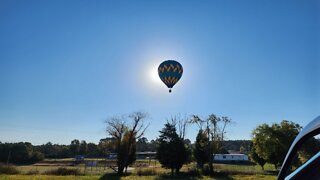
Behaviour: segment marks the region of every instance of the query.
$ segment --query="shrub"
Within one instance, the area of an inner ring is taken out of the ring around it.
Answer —
[[[0,174],[18,174],[20,173],[15,166],[11,165],[0,164]]]
[[[24,174],[28,175],[34,175],[39,174],[39,170],[36,170],[32,169],[34,170],[30,170]]]
[[[75,169],[60,167],[60,168],[52,170],[46,171],[45,174],[48,175],[58,175],[62,176],[73,175],[81,175],[80,171],[78,170],[80,169]]]
[[[31,162],[38,162],[43,160],[44,159],[44,155],[41,153],[37,151],[35,151],[34,153],[33,151],[32,157],[28,160]]]

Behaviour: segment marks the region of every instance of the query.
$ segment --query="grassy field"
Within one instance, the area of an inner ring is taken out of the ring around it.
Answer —
[[[13,166],[18,170],[19,174],[15,175],[0,175],[0,180],[4,180],[8,179],[17,180],[33,179],[37,180],[48,179],[52,180],[59,179],[78,179],[82,180],[91,179],[97,179],[102,180],[106,179],[117,180],[121,179],[128,180],[142,179],[149,180],[153,179],[157,180],[162,179],[217,179],[225,180],[241,179],[247,180],[262,179],[269,180],[276,179],[275,170],[273,166],[268,163],[265,167],[265,171],[262,170],[260,166],[247,164],[214,164],[214,170],[216,175],[212,177],[204,176],[199,175],[199,172],[196,168],[196,164],[194,163],[184,165],[181,170],[181,175],[177,176],[170,176],[170,170],[162,168],[159,162],[146,160],[139,160],[129,169],[130,176],[119,177],[114,175],[114,171],[110,168],[106,166],[109,162],[102,159],[86,159],[86,161],[98,161],[97,167],[85,167],[85,162],[75,166],[71,166],[68,162],[73,160],[71,159],[60,159],[54,160],[50,159],[33,165]],[[50,175],[50,171],[56,170],[61,167],[69,169],[76,169],[78,176],[66,176]]]
[[[97,167],[85,167],[84,164],[81,164],[77,166],[58,166],[52,165],[48,166],[34,165],[20,166],[16,166],[19,171],[23,174],[43,174],[48,171],[56,169],[60,167],[65,167],[73,169],[78,169],[82,174],[89,175],[101,175],[107,173],[111,173],[114,171],[113,170],[107,167],[103,166],[103,164],[99,165],[99,163]],[[214,167],[215,171],[230,174],[264,174],[268,171],[275,171],[275,169],[270,165],[266,165],[265,168],[266,171],[262,171],[261,167],[256,165],[244,165],[238,164],[240,165],[228,164],[214,164]],[[129,172],[131,172],[135,173],[136,171],[146,169],[146,168],[150,169],[154,169],[158,173],[168,173],[171,171],[170,170],[162,168],[160,164],[158,163],[150,163],[152,164],[147,166],[145,165],[137,164],[132,167],[134,169]],[[191,164],[185,165],[181,170],[182,172],[186,172],[190,169],[195,168],[195,164],[193,163]]]
[[[276,178],[275,176],[267,175],[232,175],[224,177],[209,177],[205,176],[201,177],[188,177],[174,178],[158,176],[138,176],[134,175],[122,177],[121,178],[115,177],[111,177],[103,179],[99,176],[57,176],[37,175],[0,175],[0,180],[48,180],[46,179],[53,180],[121,180],[150,180],[171,179],[184,179],[189,180],[200,179],[207,180],[211,179],[216,180],[257,180],[255,179],[264,180],[275,180]]]

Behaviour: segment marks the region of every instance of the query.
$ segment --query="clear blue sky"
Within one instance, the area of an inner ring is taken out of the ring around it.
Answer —
[[[31,0],[27,1],[4,0],[0,2],[0,141],[5,142],[27,141],[36,144],[49,142],[67,144],[75,138],[95,143],[106,136],[104,120],[113,115],[141,111],[148,112],[150,125],[145,136],[150,140],[156,138],[167,119],[173,115],[187,116],[197,114],[204,118],[213,113],[231,117],[234,122],[228,130],[228,139],[249,139],[251,131],[259,124],[278,122],[285,119],[304,125],[320,114],[320,1],[314,0],[305,1],[299,0],[282,1],[277,0],[259,1],[255,0],[201,1],[182,0],[142,1],[104,1],[74,0],[67,1]],[[157,66],[165,59],[175,59],[183,65],[184,73],[182,78],[173,89],[173,93],[169,94],[167,88],[155,77]],[[189,126],[186,136],[193,141],[196,135],[197,126]]]

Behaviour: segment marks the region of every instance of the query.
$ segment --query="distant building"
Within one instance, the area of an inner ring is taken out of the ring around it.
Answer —
[[[136,152],[136,159],[156,159],[156,152],[152,152],[149,151],[145,152]]]
[[[116,140],[117,139],[112,137],[108,137],[106,138],[100,139],[100,142],[107,141],[107,142],[111,142]]]
[[[146,152],[136,152],[136,159],[155,159],[156,157],[156,152],[152,152],[148,151]],[[110,153],[109,155],[108,153],[107,159],[117,159],[117,153]]]
[[[244,161],[249,161],[249,159],[247,155],[243,154],[215,154],[214,158],[212,159],[215,161],[232,161],[237,162],[235,161],[239,162]]]

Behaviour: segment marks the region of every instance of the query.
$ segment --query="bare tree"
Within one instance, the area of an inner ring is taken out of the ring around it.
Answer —
[[[134,145],[136,139],[138,139],[143,136],[148,126],[144,125],[144,121],[147,117],[147,114],[142,112],[135,112],[127,116],[120,116],[122,117],[116,116],[112,117],[107,120],[106,121],[107,127],[106,132],[116,140],[117,164],[118,169],[115,169],[119,175],[122,175],[125,168],[127,171],[129,156],[130,152],[131,152]]]
[[[192,115],[191,120],[190,119],[189,123],[195,124],[200,128],[198,129],[202,129],[203,125],[203,123],[206,121],[201,120],[198,115]]]
[[[187,125],[190,123],[187,117],[181,118],[181,116],[179,115],[177,116],[175,116],[171,117],[171,124],[174,124],[172,125],[177,126],[178,134],[181,139],[184,140],[185,138]]]
[[[225,116],[224,116],[220,118],[213,114],[211,114],[207,119],[203,120],[197,115],[192,115],[192,117],[189,123],[193,123],[197,124],[200,129],[205,128],[204,131],[206,132],[207,136],[209,139],[208,148],[207,152],[210,154],[208,154],[209,160],[209,165],[210,173],[214,172],[213,171],[213,161],[215,154],[216,154],[220,151],[223,146],[223,142],[225,138],[226,129],[227,125],[231,123],[231,119]]]

